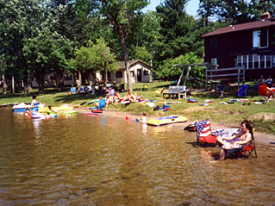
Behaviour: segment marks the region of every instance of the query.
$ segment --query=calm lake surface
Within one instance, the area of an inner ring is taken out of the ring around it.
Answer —
[[[195,133],[183,132],[181,124],[159,127],[146,127],[131,120],[101,116],[87,116],[80,114],[69,116],[61,116],[55,119],[41,120],[34,120],[25,117],[21,114],[13,114],[11,109],[0,109],[0,205],[142,205],[275,205],[275,148],[257,144],[258,159],[250,158],[228,159],[222,162],[214,161],[219,151],[218,147],[214,148],[200,148],[195,145]]]

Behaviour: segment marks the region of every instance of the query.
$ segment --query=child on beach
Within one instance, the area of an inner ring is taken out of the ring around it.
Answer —
[[[142,116],[141,121],[143,124],[147,124],[147,115],[144,111],[143,113],[143,118]]]

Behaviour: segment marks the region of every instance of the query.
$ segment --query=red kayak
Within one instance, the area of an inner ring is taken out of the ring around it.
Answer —
[[[99,116],[101,114],[99,113],[89,112],[85,112],[87,113],[84,113],[84,115],[95,115]]]

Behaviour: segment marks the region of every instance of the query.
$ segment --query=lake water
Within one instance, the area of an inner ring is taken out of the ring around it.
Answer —
[[[182,130],[181,124],[159,127],[146,127],[131,120],[101,116],[87,116],[80,114],[69,116],[61,116],[55,119],[41,120],[34,120],[25,117],[21,114],[13,114],[11,109],[0,109],[0,205],[143,205],[275,205],[275,148],[257,144],[258,159],[248,158],[230,159],[220,162],[214,160],[218,153],[220,148],[201,148],[196,146],[195,133],[190,133]]]

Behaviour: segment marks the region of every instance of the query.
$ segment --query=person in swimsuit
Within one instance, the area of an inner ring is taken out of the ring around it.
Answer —
[[[235,141],[231,142],[229,142],[222,138],[217,138],[218,142],[222,144],[221,150],[220,153],[220,159],[218,160],[224,160],[225,156],[225,150],[236,149],[240,149],[240,151],[242,151],[249,146],[250,143],[253,137],[253,129],[248,120],[244,120],[243,122],[242,120],[241,126],[242,132],[237,135],[236,138],[239,138]],[[232,139],[234,139],[233,137]]]
[[[39,104],[37,100],[37,96],[33,96],[33,101],[32,99],[31,105],[32,111],[37,112],[38,112],[39,105],[38,107]]]

